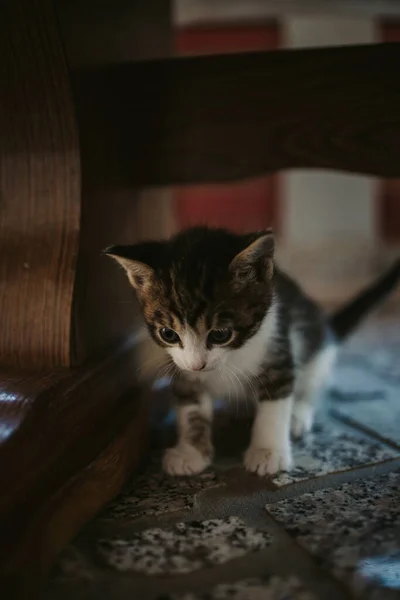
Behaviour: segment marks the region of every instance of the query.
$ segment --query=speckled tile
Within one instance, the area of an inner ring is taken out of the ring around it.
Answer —
[[[125,538],[104,539],[99,541],[97,545],[97,552],[107,565],[112,567],[119,571],[128,571],[153,575],[167,575],[188,573],[199,569],[212,567],[249,553],[263,549],[268,546],[271,540],[269,534],[246,526],[242,521],[235,517],[224,519],[218,519],[203,521],[182,522],[169,529],[152,528]]]
[[[100,516],[101,519],[110,520],[128,520],[151,515],[157,515],[192,509],[195,504],[197,494],[203,490],[220,486],[224,484],[214,472],[209,471],[195,477],[182,477],[176,478],[163,474],[161,467],[161,457],[157,456],[152,461],[145,473],[134,478],[126,491],[118,496],[106,509]]]
[[[346,431],[337,427],[334,422],[326,421],[315,426],[313,432],[293,445],[294,466],[291,472],[279,474],[273,481],[279,487],[300,481],[318,477],[331,473],[353,469],[358,467],[381,462],[388,459],[396,457],[399,453],[394,450],[387,448],[380,443],[361,436],[356,432]]]
[[[164,595],[156,600],[315,600],[315,596],[309,592],[301,582],[296,577],[284,578],[274,576],[268,579],[261,579],[253,578],[231,583],[219,584],[209,591],[202,593],[189,593],[179,596],[172,596]]]
[[[399,581],[400,577],[400,471],[373,479],[359,480],[345,484],[336,489],[327,489],[305,494],[298,497],[267,505],[268,512],[294,536],[297,542],[317,558],[319,563],[329,568],[335,576],[348,583],[354,592],[368,598],[389,600],[400,597]]]

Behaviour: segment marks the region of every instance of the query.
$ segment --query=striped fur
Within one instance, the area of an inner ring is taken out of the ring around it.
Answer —
[[[298,437],[311,429],[315,403],[313,399],[324,384],[335,356],[335,342],[326,317],[316,304],[306,296],[297,284],[279,270],[274,263],[274,240],[270,231],[239,235],[220,229],[196,228],[181,233],[167,241],[146,242],[132,246],[113,246],[106,251],[126,269],[131,284],[135,287],[149,333],[156,344],[165,349],[170,359],[170,371],[173,375],[173,389],[177,408],[178,442],[176,447],[167,450],[162,464],[169,474],[186,475],[200,472],[210,464],[213,454],[211,441],[212,397],[240,396],[254,399],[257,409],[250,446],[245,455],[244,462],[247,469],[260,475],[272,474],[291,467],[290,430]],[[215,334],[228,336],[219,344]],[[380,283],[382,290],[390,287]]]

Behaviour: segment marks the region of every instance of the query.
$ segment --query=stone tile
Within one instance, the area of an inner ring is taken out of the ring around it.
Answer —
[[[212,589],[204,593],[189,593],[179,596],[161,596],[156,600],[315,600],[315,596],[309,592],[297,578],[283,578],[274,576],[268,579],[248,579],[232,583],[219,584]]]
[[[334,371],[331,384],[328,390],[330,400],[342,402],[360,401],[368,401],[376,399],[380,400],[385,398],[387,393],[387,387],[383,381],[378,378],[376,374],[369,370],[364,363],[362,356],[362,363],[360,364],[350,362],[338,365]]]
[[[176,478],[163,474],[161,467],[161,457],[156,455],[145,473],[134,478],[126,491],[117,497],[100,516],[101,519],[112,520],[128,520],[151,515],[159,515],[184,510],[189,510],[194,507],[197,494],[203,490],[223,485],[223,483],[215,473],[210,471],[195,477],[182,477]]]
[[[381,320],[363,327],[345,345],[339,356],[338,366],[348,365],[363,368],[365,372],[371,373],[380,378],[385,382],[400,383],[400,364],[398,358],[400,350],[400,318],[385,321]]]
[[[339,358],[338,368],[342,368],[347,367],[360,369],[366,374],[379,378],[385,383],[400,384],[400,368],[398,358],[400,350],[400,343],[393,343],[386,345],[367,348],[367,351],[345,349]]]
[[[312,432],[302,440],[293,444],[294,466],[291,472],[280,474],[272,480],[279,487],[300,481],[318,477],[331,473],[353,469],[358,467],[381,462],[388,459],[396,457],[399,453],[394,450],[386,448],[379,442],[363,437],[356,432],[344,430],[331,421],[326,420],[317,424]]]
[[[271,540],[269,534],[246,526],[242,521],[235,517],[224,519],[218,519],[203,521],[182,522],[169,529],[152,528],[125,538],[103,539],[97,543],[97,552],[106,564],[120,571],[130,571],[152,575],[167,575],[188,573],[199,569],[211,567],[252,552],[261,550],[268,546]]]
[[[400,598],[400,472],[382,475],[376,479],[360,480],[345,484],[336,489],[325,489],[267,505],[267,511],[293,535],[298,543],[315,556],[318,562],[329,569],[334,575],[348,584],[354,592],[365,598],[390,600]]]
[[[357,424],[366,429],[378,435],[383,439],[393,443],[400,447],[400,387],[398,388],[387,389],[385,398],[378,399],[372,399],[367,402],[363,401],[362,396],[358,401],[348,402],[344,396],[343,402],[336,402],[332,407],[332,414],[341,419]]]
[[[400,386],[400,327],[392,326],[391,330],[385,330],[383,339],[379,334],[376,339],[366,336],[363,345],[355,339],[346,347],[340,355],[330,391],[332,412],[335,416],[359,425],[386,440],[400,446]]]

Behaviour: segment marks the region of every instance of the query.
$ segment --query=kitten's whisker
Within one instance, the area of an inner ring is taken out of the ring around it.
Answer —
[[[236,395],[236,399],[237,397],[237,391],[234,380],[233,379],[227,367],[224,364],[224,371],[227,376],[228,376],[230,381],[231,381],[233,389],[235,389]],[[231,391],[229,387],[229,402],[231,398]]]
[[[272,385],[273,383],[273,381],[269,373],[268,369],[265,369],[265,373],[266,373],[271,383]]]
[[[225,369],[224,368],[220,370],[221,374],[225,380],[225,381],[227,380],[226,373]],[[227,387],[228,391],[228,402],[230,406],[231,396],[231,391],[229,386]]]
[[[160,362],[159,359],[155,358],[156,357],[152,357],[148,359],[140,364],[140,365],[136,370],[136,371],[140,371],[150,365],[159,363]],[[160,365],[161,366],[162,366],[167,363],[165,362],[167,361],[162,361]]]
[[[169,373],[169,372],[173,366],[173,362],[172,362],[170,357],[166,357],[161,363],[156,370],[153,377],[155,381],[156,380],[164,377],[167,378]]]
[[[147,369],[158,366],[155,372],[154,377],[157,378],[159,370],[164,367],[169,363],[169,359],[168,358],[161,361],[160,360],[159,358],[152,357],[147,360],[141,363],[139,367],[136,370],[137,373],[142,373]]]
[[[238,376],[233,370],[230,365],[229,369],[231,373],[235,378],[238,382],[242,390],[242,392],[245,398],[246,398],[246,391],[242,381],[241,380]],[[239,389],[236,388],[237,396],[237,417],[239,414]]]
[[[267,394],[270,400],[271,400],[271,397],[267,388],[262,380],[258,374],[251,370],[250,371],[251,375],[256,379],[259,381],[261,389],[263,389]],[[259,397],[259,396],[256,389],[256,399],[258,403]],[[272,384],[272,380],[268,372],[267,373],[267,374]]]
[[[252,382],[250,376],[249,378],[249,382],[251,381],[252,388],[254,392],[254,395],[256,403],[258,403],[259,399],[259,393],[253,381]],[[253,377],[258,380],[261,385],[263,385],[263,383],[260,377],[255,373],[251,371],[250,372],[252,377]]]
[[[258,395],[257,390],[254,384],[251,379],[247,374],[243,373],[243,375],[245,378],[249,386],[252,393],[253,399],[253,403],[256,404],[258,403]],[[246,395],[246,405],[248,409],[248,398]]]
[[[233,365],[230,366],[234,367],[239,373],[245,379],[249,386],[254,400],[254,403],[257,404],[258,400],[258,396],[256,386],[255,388],[254,384],[251,379],[244,371]],[[248,402],[249,398],[248,398],[247,394],[245,394],[247,413],[248,415]]]
[[[163,378],[163,377],[167,378],[169,374],[174,372],[174,367],[173,363],[167,363],[169,364],[160,367],[160,370],[162,367],[162,371],[159,370],[157,374],[157,378]]]

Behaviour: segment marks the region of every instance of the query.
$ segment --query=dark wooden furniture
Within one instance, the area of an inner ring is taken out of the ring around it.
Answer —
[[[230,180],[292,167],[321,167],[391,177],[400,175],[400,45],[387,45],[166,60],[169,53],[169,15],[167,2],[139,3],[119,0],[101,4],[95,20],[94,2],[35,0],[4,0],[0,5],[0,151],[1,155],[0,272],[0,580],[5,597],[32,597],[56,553],[118,490],[142,457],[146,446],[147,422],[143,393],[136,381],[135,306],[122,273],[101,256],[101,249],[110,243],[136,240],[140,234],[143,208],[137,189],[142,186]],[[146,233],[161,234],[156,227]]]

